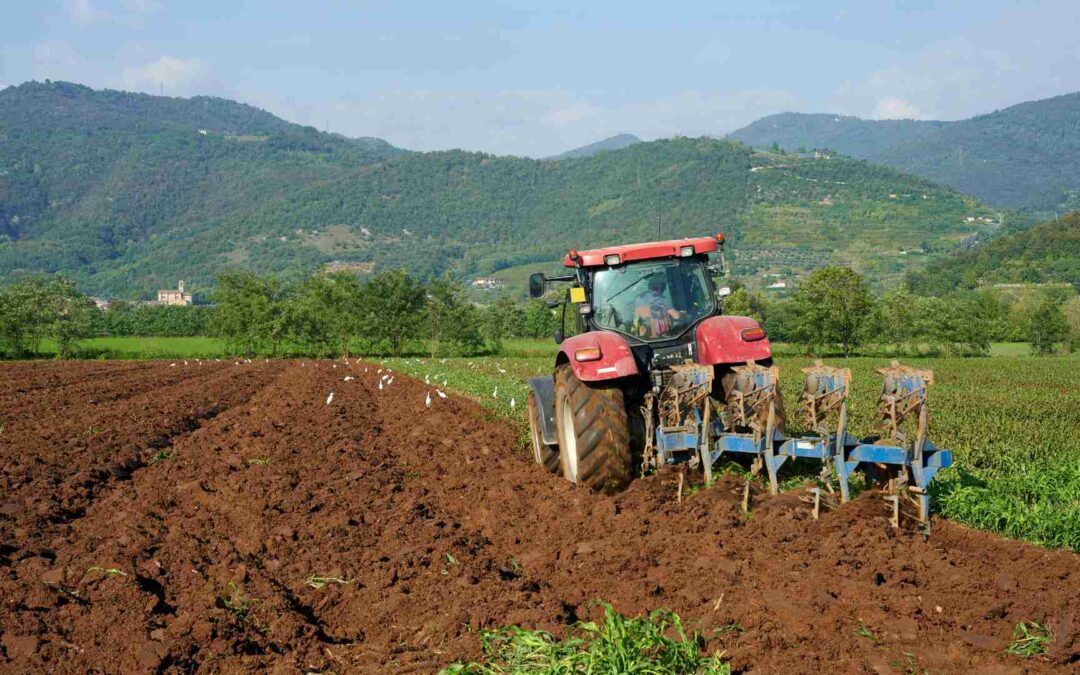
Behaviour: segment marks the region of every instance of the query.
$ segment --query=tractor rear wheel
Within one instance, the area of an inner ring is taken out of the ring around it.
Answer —
[[[558,446],[545,443],[543,438],[539,405],[535,393],[530,391],[527,401],[527,405],[530,428],[530,434],[534,460],[552,474],[560,471],[560,457]]]
[[[587,384],[578,379],[569,364],[563,364],[555,370],[555,406],[561,465],[564,477],[573,482],[582,484],[596,490],[611,493],[625,487],[632,475],[632,466],[629,423],[622,390],[610,383]]]

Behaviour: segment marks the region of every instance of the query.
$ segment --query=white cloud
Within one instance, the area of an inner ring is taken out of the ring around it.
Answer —
[[[66,9],[70,20],[77,25],[84,26],[89,26],[96,22],[99,18],[99,14],[92,5],[90,0],[68,0],[66,4]]]
[[[163,55],[155,61],[139,66],[124,67],[121,77],[125,86],[135,88],[147,88],[155,90],[161,85],[166,89],[166,93],[174,95],[190,92],[193,87],[206,79],[209,69],[205,62],[197,58],[183,59],[167,55]]]
[[[101,23],[123,26],[130,28],[142,28],[147,18],[161,8],[161,3],[156,0],[116,0],[112,2],[97,0],[66,0],[66,10],[69,20],[75,25],[86,28]]]
[[[893,97],[886,97],[878,101],[875,108],[874,117],[879,120],[892,119],[921,119],[921,114],[919,109],[904,99]]]

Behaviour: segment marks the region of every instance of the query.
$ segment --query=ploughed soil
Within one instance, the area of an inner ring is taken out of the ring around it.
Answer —
[[[741,513],[742,487],[731,478],[677,500],[677,473],[639,480],[615,498],[589,493],[533,465],[515,432],[467,399],[437,397],[425,408],[426,386],[397,373],[380,391],[377,364],[303,361],[189,362],[7,364],[0,370],[0,671],[9,672],[304,672],[431,672],[448,663],[480,656],[479,630],[513,624],[564,634],[569,623],[598,616],[597,598],[633,615],[667,606],[703,633],[707,650],[725,650],[736,672],[1080,672],[1080,555],[1036,548],[937,520],[931,537],[888,526],[888,506],[870,493],[813,521],[803,494],[753,495],[750,515]],[[1047,656],[1026,660],[1004,653],[1014,626],[1023,620],[1047,623],[1056,634]]]

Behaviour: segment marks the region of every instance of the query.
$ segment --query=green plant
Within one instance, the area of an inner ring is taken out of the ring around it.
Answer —
[[[1033,621],[1021,621],[1014,628],[1012,641],[1006,649],[1006,653],[1024,658],[1028,658],[1045,654],[1048,650],[1048,646],[1053,642],[1054,636],[1052,632],[1045,624]]]
[[[860,621],[859,628],[855,634],[860,637],[863,637],[869,639],[874,642],[878,641],[877,637],[864,623]]]
[[[173,454],[164,450],[160,450],[148,459],[148,463],[153,464],[160,461],[164,461],[172,458]]]
[[[246,621],[251,607],[255,601],[243,595],[243,588],[234,582],[229,582],[225,592],[219,599],[220,606],[228,610],[233,613],[235,617],[241,621]]]
[[[129,574],[118,568],[105,568],[98,566],[93,566],[88,568],[87,573],[94,571],[99,571],[108,576],[120,576],[127,577]]]
[[[249,465],[266,465],[270,464],[270,460],[267,458],[250,458],[246,460]]]
[[[578,622],[562,642],[543,631],[530,631],[515,626],[493,631],[484,631],[481,636],[484,657],[483,661],[451,665],[442,672],[448,675],[471,673],[486,675],[501,675],[593,673],[617,673],[726,675],[731,669],[722,659],[722,653],[705,656],[701,652],[699,635],[687,635],[678,615],[664,609],[656,610],[646,617],[626,617],[614,611],[610,604],[600,603],[604,610],[603,623]]]

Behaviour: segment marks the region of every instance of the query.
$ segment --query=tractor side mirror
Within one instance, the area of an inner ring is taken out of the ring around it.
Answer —
[[[556,344],[560,344],[564,341],[565,337],[562,329],[560,328],[555,331],[554,335],[554,339]]]
[[[529,280],[529,294],[531,298],[536,299],[542,298],[545,292],[546,278],[543,273],[535,273],[530,275]]]
[[[732,291],[730,287],[724,286],[717,289],[717,297],[722,298],[731,295]]]

